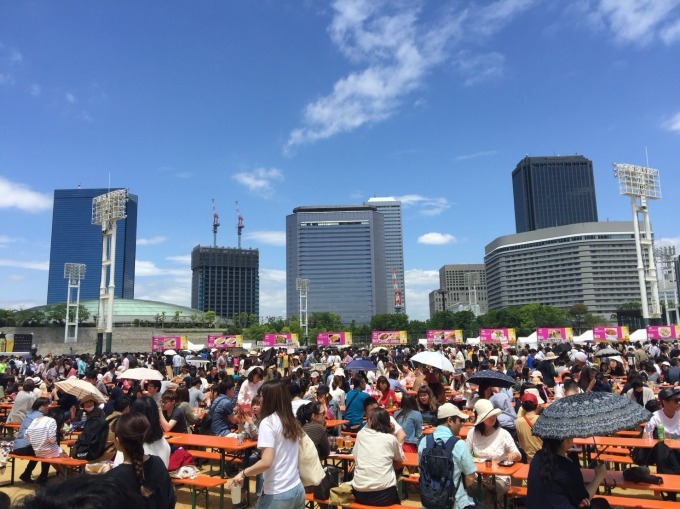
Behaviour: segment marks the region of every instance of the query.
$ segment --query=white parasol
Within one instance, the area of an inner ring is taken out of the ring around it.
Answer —
[[[164,378],[162,374],[158,371],[153,369],[145,368],[135,368],[127,370],[117,377],[122,379],[145,380],[157,380],[162,381]]]

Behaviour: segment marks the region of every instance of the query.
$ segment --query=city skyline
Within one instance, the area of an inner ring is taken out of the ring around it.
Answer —
[[[52,201],[54,189],[125,187],[139,198],[135,297],[189,306],[191,294],[191,248],[212,243],[212,198],[220,218],[217,246],[236,247],[236,201],[244,220],[243,247],[260,251],[260,315],[285,316],[285,217],[299,204],[363,203],[373,196],[391,196],[402,202],[405,300],[410,319],[428,318],[428,294],[439,286],[438,269],[444,265],[482,263],[487,243],[515,231],[511,172],[522,157],[581,154],[592,160],[600,221],[631,221],[630,200],[619,195],[611,164],[616,161],[659,168],[663,198],[649,205],[656,240],[680,245],[677,211],[680,195],[677,148],[680,141],[677,50],[680,45],[680,3],[645,0],[633,3],[590,0],[564,5],[535,0],[505,0],[464,4],[363,0],[255,3],[239,0],[182,7],[153,0],[144,4],[92,3],[79,0],[63,5],[33,2],[5,3],[0,21],[0,106],[0,308],[44,305],[47,292]]]

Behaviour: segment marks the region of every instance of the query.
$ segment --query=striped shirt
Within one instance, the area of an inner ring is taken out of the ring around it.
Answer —
[[[28,439],[35,453],[36,457],[57,457],[63,454],[62,450],[56,442],[57,426],[55,419],[46,416],[35,418],[25,433],[25,438]]]

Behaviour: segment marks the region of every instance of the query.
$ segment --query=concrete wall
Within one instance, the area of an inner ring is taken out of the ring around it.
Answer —
[[[94,354],[95,350],[97,333],[96,328],[86,327],[78,328],[78,343],[64,343],[64,327],[50,327],[20,328],[8,327],[0,329],[0,332],[7,334],[24,333],[34,335],[33,343],[37,346],[39,355],[54,354],[88,353]],[[151,348],[151,336],[187,336],[188,341],[197,344],[206,344],[207,335],[219,333],[215,330],[184,329],[174,330],[168,329],[123,327],[125,328],[114,328],[112,336],[112,351],[121,353],[129,351],[136,352],[149,352]]]

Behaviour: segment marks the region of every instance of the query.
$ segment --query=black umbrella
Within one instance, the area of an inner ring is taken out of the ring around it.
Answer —
[[[275,362],[275,360],[277,356],[276,352],[274,348],[269,348],[269,349],[260,353],[259,358],[265,366],[269,365]]]
[[[552,350],[555,354],[559,356],[561,353],[565,352],[569,352],[571,349],[571,345],[568,343],[561,343],[557,345],[555,345],[552,349]]]
[[[367,360],[361,359],[352,361],[345,366],[345,371],[377,371],[377,366],[371,362]]]
[[[651,414],[640,405],[625,396],[604,392],[589,392],[570,396],[554,401],[541,413],[532,430],[535,436],[545,439],[584,438],[597,435],[609,435],[623,429],[632,428],[649,419]]]
[[[484,384],[494,387],[501,387],[508,388],[513,386],[517,382],[513,378],[501,372],[490,370],[483,370],[477,372],[467,380],[468,383],[477,385]]]

